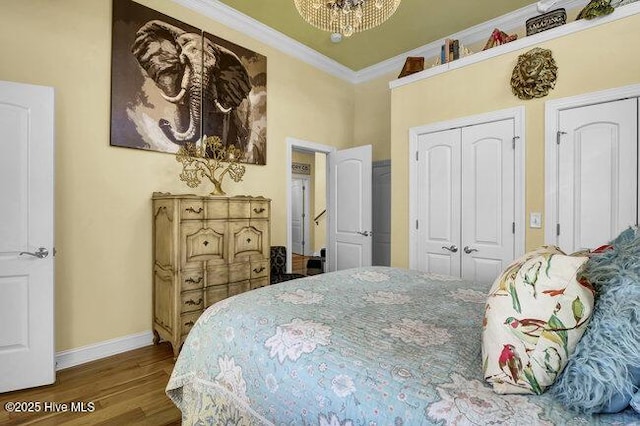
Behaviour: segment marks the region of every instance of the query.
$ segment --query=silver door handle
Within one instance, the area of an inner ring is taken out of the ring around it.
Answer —
[[[444,249],[453,253],[455,253],[459,250],[458,249],[456,245],[452,245],[449,247],[443,246],[442,249]]]
[[[372,232],[366,231],[355,231],[359,234],[366,237],[372,235]]]
[[[468,247],[470,246],[465,246],[464,249],[463,249],[466,254],[469,254],[473,252],[477,252],[479,250],[472,248]]]
[[[20,252],[20,255],[27,255],[39,258],[40,259],[46,258],[49,254],[49,252],[46,248],[42,247],[40,247],[34,253],[30,252]]]

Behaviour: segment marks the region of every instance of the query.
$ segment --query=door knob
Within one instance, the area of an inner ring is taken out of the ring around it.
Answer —
[[[472,248],[468,247],[470,246],[465,246],[464,249],[463,249],[466,254],[471,254],[472,252],[476,252],[479,250]]]
[[[366,237],[371,235],[373,234],[367,231],[355,231],[359,234]]]
[[[39,247],[34,253],[30,252],[21,252],[20,255],[27,255],[35,257],[42,259],[48,257],[49,253],[47,249],[43,247]]]
[[[449,247],[443,246],[442,249],[444,249],[453,253],[455,253],[459,250],[458,249],[456,245],[452,245]]]

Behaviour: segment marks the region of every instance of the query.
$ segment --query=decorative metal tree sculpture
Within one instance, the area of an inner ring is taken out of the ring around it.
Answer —
[[[214,185],[214,189],[209,195],[226,195],[222,188],[222,181],[227,174],[236,182],[240,182],[244,175],[246,167],[237,163],[242,157],[242,151],[234,146],[224,146],[218,136],[211,136],[206,138],[200,143],[188,143],[181,147],[176,154],[176,160],[182,163],[183,169],[180,175],[180,180],[184,181],[189,187],[194,188],[200,185],[204,177],[208,178]]]

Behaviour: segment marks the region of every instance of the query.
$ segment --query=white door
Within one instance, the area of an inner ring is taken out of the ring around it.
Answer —
[[[418,203],[418,250],[417,265],[419,270],[439,274],[460,276],[461,254],[460,249],[461,229],[460,225],[461,205],[461,147],[460,143],[461,129],[454,129],[420,135],[418,142],[418,186],[419,190]]]
[[[638,125],[638,99],[634,98],[564,110],[559,112],[558,179],[558,244],[563,251],[570,252],[598,247],[610,241],[627,227],[637,223]]]
[[[513,146],[514,128],[513,120],[504,120],[462,128],[462,237],[461,242],[462,278],[484,282],[492,282],[514,257],[515,229],[515,151]]]
[[[301,255],[306,255],[309,251],[308,243],[309,237],[309,219],[308,215],[309,205],[309,178],[298,176],[300,177],[292,176],[291,196],[292,204],[292,227],[291,231],[292,235],[292,252]]]
[[[373,175],[372,190],[372,228],[373,232],[372,261],[372,265],[383,266],[390,266],[391,224],[391,166],[389,162],[375,164],[374,162],[372,171]]]
[[[332,271],[371,265],[372,259],[372,149],[371,145],[367,145],[340,151],[328,153],[329,171],[329,185],[328,194],[330,201],[328,223],[329,228],[328,261],[327,270]]]
[[[418,139],[417,198],[417,255],[416,263],[418,269],[426,272],[456,276],[484,282],[491,282],[514,256],[515,248],[514,228],[515,214],[515,152],[513,148],[514,119],[508,119],[419,135]]]
[[[0,392],[8,391],[53,383],[55,379],[54,356],[54,306],[53,249],[54,245],[53,224],[54,105],[53,88],[5,82],[0,82],[0,224]]]

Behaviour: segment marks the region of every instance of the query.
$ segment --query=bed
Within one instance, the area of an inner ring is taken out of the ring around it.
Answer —
[[[182,411],[184,424],[285,425],[315,425],[348,426],[362,425],[505,424],[531,425],[640,424],[640,418],[631,408],[614,415],[582,416],[566,410],[549,395],[498,395],[484,382],[481,367],[481,336],[484,305],[490,284],[467,282],[454,278],[395,268],[371,267],[318,275],[262,288],[223,300],[205,311],[193,328],[184,344],[167,387],[167,394]]]

